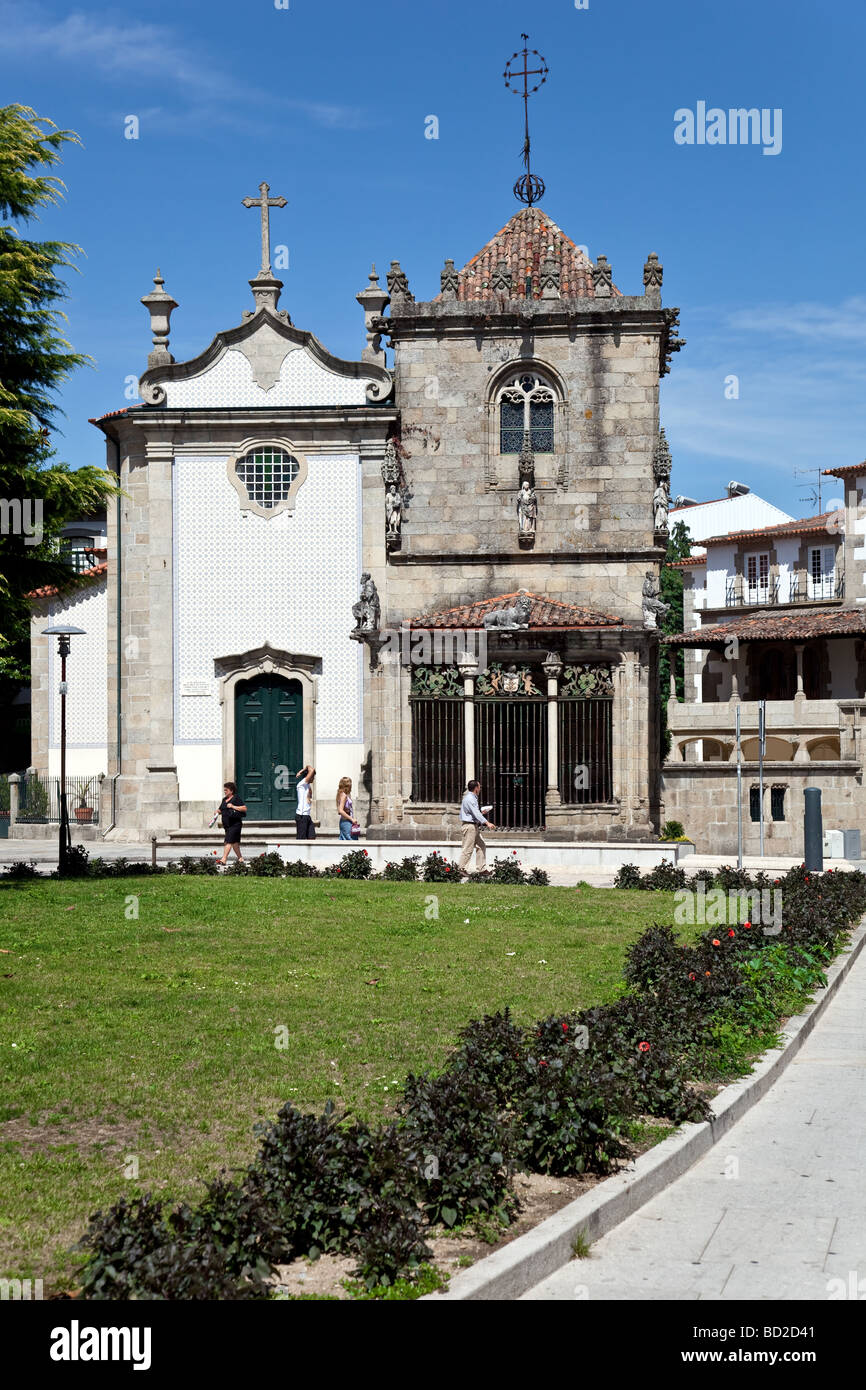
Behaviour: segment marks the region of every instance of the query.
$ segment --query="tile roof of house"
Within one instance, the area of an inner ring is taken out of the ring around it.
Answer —
[[[141,406],[127,407],[108,412],[99,417],[93,417],[88,419],[88,423],[98,425],[102,421],[125,415],[132,412],[133,410],[140,411]]]
[[[858,636],[866,634],[866,611],[859,609],[836,609],[795,613],[763,614],[698,628],[665,637],[664,641],[667,645],[702,647],[725,644],[733,638],[743,642],[765,640],[807,640],[812,638]]]
[[[495,293],[489,287],[493,271],[501,260],[505,260],[512,276],[511,298],[525,297],[525,282],[527,274],[532,274],[533,294],[539,294],[540,266],[551,246],[560,265],[560,293],[562,298],[595,297],[592,261],[540,208],[533,206],[520,209],[496,234],[459,272],[457,299],[465,301],[491,299]],[[620,291],[613,286],[612,293],[620,296]]]
[[[866,472],[866,460],[860,463],[846,466],[830,468],[823,470],[824,475],[830,475],[842,478],[855,475]]]
[[[706,565],[706,555],[700,556],[692,556],[671,562],[667,562],[666,568],[682,568]]]
[[[108,569],[107,561],[103,561],[77,575],[77,583],[68,590],[64,590],[65,594],[71,594],[84,585],[107,575]],[[58,596],[60,590],[55,586],[43,586],[28,593],[27,597],[31,599],[49,598]]]
[[[420,629],[428,628],[437,629],[470,629],[482,627],[484,616],[498,608],[511,607],[520,596],[528,597],[531,603],[529,625],[531,629],[564,630],[580,628],[618,627],[624,626],[622,618],[556,600],[521,590],[437,612],[423,615],[413,620],[410,627]]]
[[[743,539],[760,538],[769,538],[788,535],[794,536],[824,531],[830,532],[831,528],[828,524],[831,519],[835,522],[838,517],[838,512],[834,510],[804,519],[791,521],[766,527],[720,535],[708,538],[702,542],[703,546],[722,544]]]

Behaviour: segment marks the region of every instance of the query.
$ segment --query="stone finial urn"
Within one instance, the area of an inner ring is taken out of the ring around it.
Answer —
[[[142,304],[147,308],[151,319],[151,329],[153,337],[153,347],[148,357],[148,368],[174,363],[174,359],[168,350],[171,312],[179,306],[171,295],[163,290],[164,280],[158,267],[154,282],[155,289],[149,294],[141,299]]]

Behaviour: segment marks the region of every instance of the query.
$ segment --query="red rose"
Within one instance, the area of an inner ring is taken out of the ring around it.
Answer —
[[[716,947],[720,946],[720,942],[719,939],[714,939],[712,940],[712,944],[715,948]]]
[[[697,978],[694,972],[690,972],[689,975],[689,979],[693,981]]]
[[[446,866],[445,871],[446,873],[450,872],[450,868]]]
[[[734,929],[729,929],[728,934],[729,938],[735,937],[735,933]]]
[[[548,1064],[546,1060],[544,1059],[540,1059],[539,1064],[539,1066],[547,1066]]]
[[[569,1031],[568,1030],[568,1024],[564,1022],[562,1024],[562,1030],[565,1032]]]
[[[743,925],[744,929],[751,929],[752,925],[750,921],[746,921]]]
[[[650,1044],[645,1041],[641,1041],[638,1046],[640,1052],[645,1053],[650,1050]]]

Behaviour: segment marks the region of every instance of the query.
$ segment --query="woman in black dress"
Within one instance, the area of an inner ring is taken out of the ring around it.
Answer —
[[[242,822],[248,808],[237,800],[237,786],[232,782],[227,782],[224,786],[224,797],[218,809],[224,829],[224,849],[222,859],[217,862],[226,865],[230,850],[233,849],[240,863],[244,863],[240,847]]]

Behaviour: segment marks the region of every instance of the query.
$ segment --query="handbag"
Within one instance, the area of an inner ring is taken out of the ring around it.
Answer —
[[[359,824],[353,824],[350,832],[351,838],[355,840],[359,839],[361,831],[361,828]]]

